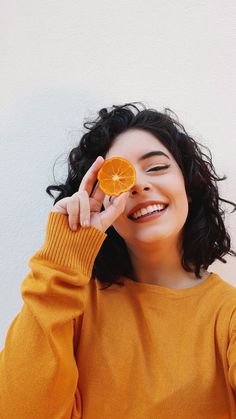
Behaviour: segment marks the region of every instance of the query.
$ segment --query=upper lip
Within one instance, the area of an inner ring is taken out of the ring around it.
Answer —
[[[133,207],[129,212],[127,216],[128,217],[129,217],[134,213],[140,209],[143,208],[145,208],[150,205],[155,205],[153,204],[158,205],[158,204],[165,205],[169,205],[165,202],[159,201],[155,201],[154,200],[150,201],[142,202]]]

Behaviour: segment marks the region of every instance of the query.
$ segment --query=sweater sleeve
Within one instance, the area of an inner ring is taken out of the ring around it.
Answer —
[[[231,318],[229,333],[229,344],[227,352],[227,356],[229,369],[228,368],[229,381],[234,393],[236,399],[236,312],[235,310]]]
[[[74,321],[82,318],[87,294],[86,289],[91,277],[94,261],[101,246],[107,235],[95,227],[81,228],[74,232],[69,228],[67,216],[59,213],[49,212],[44,245],[34,255],[29,262],[30,271],[21,284],[21,292],[24,303],[21,310],[12,323],[7,334],[4,347],[0,354],[0,419],[71,419],[79,377],[79,373],[75,359],[73,343],[74,335]],[[77,405],[77,414],[80,418],[80,406]]]

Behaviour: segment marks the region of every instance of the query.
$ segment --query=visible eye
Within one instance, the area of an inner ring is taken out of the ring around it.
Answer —
[[[153,171],[158,171],[166,169],[170,167],[170,165],[163,165],[161,166],[155,166],[149,169],[148,172]]]

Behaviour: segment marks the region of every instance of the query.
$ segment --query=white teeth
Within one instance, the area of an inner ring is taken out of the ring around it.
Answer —
[[[140,211],[142,216],[143,215],[144,215],[148,213],[148,210],[144,208],[143,207]]]
[[[150,214],[155,211],[160,211],[165,208],[165,205],[163,204],[152,204],[154,205],[150,205],[145,208],[142,208],[134,213],[133,213],[131,217],[135,219],[139,218],[140,217],[149,213]]]

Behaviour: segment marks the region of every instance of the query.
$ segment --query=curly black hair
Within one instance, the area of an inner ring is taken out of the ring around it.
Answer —
[[[61,199],[72,195],[77,191],[84,175],[99,155],[105,157],[113,142],[118,135],[130,129],[140,129],[145,130],[154,135],[171,153],[180,167],[184,177],[186,192],[190,199],[189,210],[183,232],[183,245],[182,266],[186,271],[194,272],[197,278],[201,278],[200,273],[201,268],[205,269],[217,259],[225,263],[227,262],[223,257],[227,254],[236,256],[235,252],[231,248],[231,240],[224,223],[225,211],[221,206],[222,202],[232,205],[235,212],[236,204],[220,197],[217,182],[225,180],[227,176],[219,177],[214,168],[210,150],[189,136],[184,127],[179,121],[175,113],[170,108],[165,108],[163,113],[147,107],[141,102],[133,102],[122,105],[113,105],[110,110],[105,108],[100,110],[95,120],[84,122],[83,126],[87,131],[82,137],[78,145],[71,150],[68,157],[68,175],[64,184],[51,185],[46,188],[46,192],[54,199],[54,204]],[[108,286],[114,283],[124,285],[120,277],[125,276],[135,280],[134,273],[127,247],[125,242],[111,225],[106,231],[107,236],[95,260],[92,274],[92,278],[97,278]],[[56,198],[52,195],[51,190],[60,191]],[[101,211],[105,209],[102,205]]]

